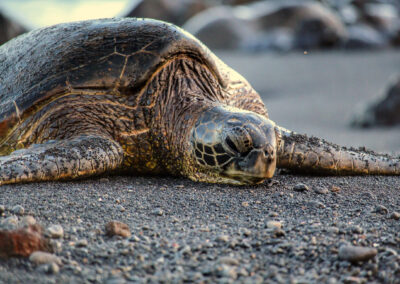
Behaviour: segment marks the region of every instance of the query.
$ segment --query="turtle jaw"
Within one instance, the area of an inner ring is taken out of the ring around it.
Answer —
[[[225,167],[225,170],[221,174],[222,176],[236,180],[244,184],[258,184],[262,182],[266,179],[272,178],[275,172],[276,166],[276,157],[274,149],[272,145],[267,145],[266,150],[262,149],[254,149],[243,159],[233,161]]]

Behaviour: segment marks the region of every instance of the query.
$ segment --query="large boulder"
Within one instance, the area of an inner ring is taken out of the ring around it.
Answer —
[[[151,18],[166,21],[180,26],[190,18],[201,11],[205,10],[211,6],[208,1],[198,0],[141,0],[135,7],[124,16],[128,17]]]
[[[386,90],[383,96],[378,98],[377,100],[367,105],[360,113],[356,114],[352,121],[352,125],[358,127],[386,126],[400,125],[400,75],[393,83],[392,82]]]
[[[305,2],[307,3],[280,3],[268,1],[261,1],[252,4],[235,7],[227,6],[214,7],[201,12],[189,20],[183,27],[201,40],[207,45],[213,49],[245,49],[255,46],[261,46],[266,48],[280,46],[303,49],[322,48],[338,46],[343,42],[347,35],[345,26],[342,23],[337,15],[327,7],[317,3]],[[281,33],[285,36],[277,36],[277,33]]]

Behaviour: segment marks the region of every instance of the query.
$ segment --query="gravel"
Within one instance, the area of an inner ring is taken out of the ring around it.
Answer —
[[[0,192],[0,204],[20,204],[40,224],[47,228],[59,224],[64,230],[63,238],[53,239],[57,248],[53,255],[62,262],[54,262],[56,266],[48,264],[36,264],[28,259],[20,258],[0,259],[0,283],[72,283],[99,283],[150,282],[259,283],[270,281],[276,283],[396,283],[400,277],[400,222],[389,215],[400,207],[400,181],[398,177],[315,177],[280,174],[274,178],[273,186],[267,182],[261,185],[237,187],[198,183],[178,178],[109,176],[107,184],[99,178],[72,182],[56,182],[3,186]],[[293,187],[300,182],[310,188],[338,186],[341,191],[319,194],[312,190],[303,192],[292,191]],[[129,229],[130,235],[107,235],[106,225],[112,220],[122,229]],[[0,218],[0,223],[8,219],[14,222],[19,220],[12,212],[6,210]],[[378,205],[385,207],[389,213],[384,215],[375,211]],[[126,210],[122,213],[115,205],[116,196]],[[309,205],[311,201],[324,204],[324,208],[315,204]],[[155,209],[160,209],[164,214],[158,215]]]

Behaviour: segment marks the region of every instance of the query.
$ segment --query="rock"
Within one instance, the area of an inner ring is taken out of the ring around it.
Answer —
[[[23,33],[27,32],[27,29],[18,23],[13,20],[12,20],[5,15],[1,10],[0,12],[0,45],[1,45],[11,39]]]
[[[117,205],[116,209],[117,208],[120,212],[125,212],[126,209],[124,209],[126,208],[121,205]]]
[[[329,192],[329,190],[325,187],[317,187],[314,191],[319,194],[328,194]]]
[[[39,251],[35,251],[37,252],[33,252],[29,257],[29,260],[33,263],[37,265],[44,264],[57,263],[55,264],[61,265],[62,263],[60,258],[53,254],[47,252]]]
[[[359,24],[348,27],[348,37],[344,45],[344,49],[371,49],[382,48],[388,45],[388,39],[383,36],[380,32],[373,28],[367,25],[362,24]]]
[[[161,208],[157,208],[155,209],[154,209],[152,213],[155,215],[160,216],[161,216],[165,213],[164,212]]]
[[[36,223],[36,221],[34,217],[29,215],[28,216],[24,216],[21,220],[20,222],[20,226],[22,226],[27,227],[31,225],[35,225]]]
[[[392,126],[400,124],[400,77],[395,77],[388,85],[384,93],[375,100],[362,107],[360,111],[355,114],[352,120],[351,125],[357,127],[362,127],[364,128],[376,126]]]
[[[42,264],[38,266],[38,270],[42,272],[44,272],[50,274],[58,274],[60,269],[58,264],[54,262],[52,262],[50,263]]]
[[[17,229],[18,225],[19,222],[18,217],[14,216],[10,216],[2,220],[1,225],[0,227],[5,229],[10,230]]]
[[[239,261],[238,259],[231,257],[220,257],[218,260],[218,262],[222,264],[234,266],[238,266],[240,262]]]
[[[337,186],[333,185],[331,187],[331,192],[340,192],[341,190],[341,188]]]
[[[273,229],[281,229],[282,227],[282,223],[278,221],[275,221],[271,220],[269,221],[268,221],[266,225],[268,227],[266,228]]]
[[[86,247],[88,245],[88,241],[85,239],[84,239],[77,241],[76,244],[77,247]]]
[[[0,205],[0,214],[4,213],[6,208],[5,207],[4,205]]]
[[[127,224],[121,222],[115,221],[111,221],[105,225],[105,230],[107,235],[110,236],[114,236],[116,235],[124,237],[130,237],[131,235],[131,233]]]
[[[55,224],[57,225],[52,225],[47,228],[46,231],[46,235],[47,235],[51,238],[62,238],[64,234],[64,231],[61,225]]]
[[[361,247],[348,245],[344,245],[339,248],[338,255],[340,259],[348,261],[353,263],[356,262],[363,261],[367,261],[371,259],[377,255],[377,250],[374,248]]]
[[[126,17],[141,17],[157,19],[173,23],[179,26],[183,24],[190,18],[201,11],[206,9],[211,6],[211,1],[195,0],[162,0],[164,1],[156,0],[140,0],[136,6],[128,13],[127,12]]]
[[[296,184],[293,188],[293,190],[300,192],[308,191],[310,190],[308,186],[304,184],[300,183],[298,184]]]
[[[218,241],[225,242],[225,243],[229,242],[229,236],[227,235],[221,235],[219,236],[218,236],[216,240]]]
[[[218,49],[271,50],[287,51],[296,48],[323,48],[337,46],[346,38],[346,29],[338,17],[326,6],[315,3],[282,3],[271,1],[258,1],[254,3],[237,7],[232,7],[227,5],[210,8],[197,14],[186,22],[183,27],[202,41],[211,49]]]
[[[382,205],[377,205],[374,210],[375,213],[381,214],[385,215],[388,214],[388,210],[387,207],[386,207]]]
[[[11,210],[11,212],[17,215],[23,215],[25,211],[24,207],[21,206],[21,205],[18,205],[14,206]]]
[[[391,213],[390,216],[391,219],[400,220],[400,213],[395,211]]]

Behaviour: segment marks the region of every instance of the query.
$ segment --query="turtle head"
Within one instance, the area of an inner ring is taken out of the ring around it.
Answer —
[[[196,171],[190,177],[194,180],[209,182],[227,183],[234,184],[257,184],[268,178],[273,177],[276,167],[277,153],[277,128],[273,122],[255,113],[230,107],[215,107],[202,113],[195,124],[190,136],[192,149],[191,154],[191,158],[194,162]]]

